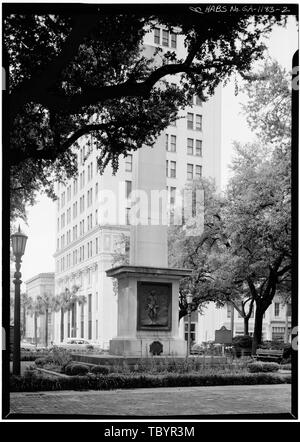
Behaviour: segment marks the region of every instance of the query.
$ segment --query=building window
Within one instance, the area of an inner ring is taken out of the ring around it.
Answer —
[[[160,28],[154,28],[154,43],[160,45]]]
[[[126,208],[126,225],[130,225],[130,208]]]
[[[281,343],[284,339],[285,329],[285,327],[272,327],[272,340],[275,341],[281,341]],[[290,327],[288,331],[290,334]]]
[[[168,47],[169,45],[169,31],[163,30],[162,31],[162,45]]]
[[[287,312],[287,316],[291,316],[292,310],[291,312],[291,307],[292,307],[290,303],[286,305]]]
[[[176,187],[170,187],[170,205],[174,205],[175,203]]]
[[[202,101],[198,95],[196,95],[196,100],[195,104],[198,106],[202,106]]]
[[[125,181],[126,189],[126,199],[130,199],[131,194],[132,190],[132,181]]]
[[[274,314],[276,317],[279,316],[280,308],[280,304],[278,303],[274,303]]]
[[[96,339],[98,339],[98,320],[96,320]]]
[[[196,165],[195,168],[195,175],[196,179],[200,179],[202,176],[202,166],[200,165]]]
[[[174,161],[170,161],[170,178],[176,178],[176,162]]]
[[[95,253],[98,254],[98,238],[96,238],[95,241]]]
[[[168,167],[169,162],[170,161],[166,160],[166,177],[168,177],[168,171],[169,165]]]
[[[169,136],[167,133],[165,136],[165,146],[167,152],[169,149]]]
[[[196,125],[195,129],[198,131],[202,131],[202,115],[196,115],[196,123],[195,127]]]
[[[187,164],[187,178],[188,180],[192,180],[193,178],[193,164]]]
[[[187,113],[187,129],[192,129],[193,131],[194,123],[194,115],[191,113]]]
[[[96,311],[98,311],[99,305],[98,292],[96,292]]]
[[[196,341],[196,323],[191,323],[190,333],[191,345]],[[188,339],[188,323],[185,323],[185,341],[189,340]]]
[[[125,171],[130,172],[132,172],[132,155],[130,154],[128,154],[125,161]]]
[[[173,33],[171,33],[171,48],[175,48],[176,50],[177,46],[177,35]]]
[[[190,138],[188,138],[187,141],[187,154],[189,155],[193,155],[194,151],[194,140]]]
[[[175,135],[171,135],[171,139],[170,148],[171,152],[176,152],[176,137]]]
[[[196,140],[196,153],[195,151],[196,156],[198,156],[202,157],[202,140]]]
[[[78,184],[77,178],[73,180],[73,195],[76,195],[77,194]]]
[[[92,294],[89,294],[88,297],[88,339],[92,339]]]

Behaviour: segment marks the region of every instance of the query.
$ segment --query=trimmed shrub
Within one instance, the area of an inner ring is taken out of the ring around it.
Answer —
[[[287,364],[282,364],[280,365],[280,369],[285,370],[286,370],[290,371],[292,368],[292,367],[291,363],[285,363]]]
[[[164,375],[135,374],[127,375],[114,374],[94,376],[74,376],[67,378],[56,378],[33,374],[27,377],[21,376],[11,376],[10,381],[10,392],[41,391],[68,390],[108,390],[124,388],[144,388],[167,387],[203,386],[238,385],[277,384],[289,384],[291,381],[291,376],[279,376],[274,374],[264,373],[250,373],[234,375],[228,374],[211,375],[187,374],[180,374],[171,373]]]
[[[91,373],[96,375],[101,374],[108,374],[110,371],[109,367],[102,365],[94,365],[90,370]]]
[[[232,342],[234,347],[242,348],[244,349],[248,349],[252,347],[252,341],[253,341],[252,337],[251,337],[247,335],[242,335],[244,336],[236,336],[234,337]]]
[[[35,360],[35,364],[40,367],[42,367],[47,364],[49,363],[49,358],[47,357],[40,357],[36,359]]]
[[[292,348],[291,344],[285,344],[284,347],[283,356],[283,360],[290,361],[291,361],[292,352]]]
[[[64,373],[70,376],[86,375],[87,374],[89,370],[87,366],[82,364],[76,363],[71,363],[67,365],[66,364]]]
[[[258,373],[275,372],[279,370],[280,366],[278,363],[272,362],[253,362],[248,364],[247,368],[250,373]]]

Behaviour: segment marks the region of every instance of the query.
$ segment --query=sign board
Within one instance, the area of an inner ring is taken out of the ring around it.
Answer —
[[[215,341],[216,343],[225,344],[232,344],[232,337],[231,330],[229,330],[224,326],[222,326],[219,330],[215,330]]]

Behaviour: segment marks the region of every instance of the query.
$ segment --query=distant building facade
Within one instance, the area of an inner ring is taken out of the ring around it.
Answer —
[[[26,290],[27,296],[31,298],[34,303],[39,296],[50,295],[50,297],[54,297],[55,292],[54,287],[54,272],[49,272],[47,273],[40,273],[26,281]],[[37,343],[40,345],[45,345],[46,337],[46,317],[45,313],[37,311],[35,315],[33,310],[32,312],[27,311],[26,317],[25,334],[24,338],[30,342],[35,343],[35,326],[36,330]],[[49,309],[47,329],[48,331],[48,345],[54,340],[54,313]]]
[[[210,302],[201,315],[195,315],[192,319],[192,326],[194,334],[192,337],[198,343],[211,341],[215,341],[215,331],[224,326],[231,331],[231,319],[232,309],[230,303],[222,308],[217,308],[215,304]],[[291,304],[284,304],[282,300],[279,296],[275,296],[274,300],[265,313],[263,321],[262,337],[263,341],[284,341],[287,327],[287,339],[290,343],[291,335]],[[244,320],[235,308],[233,311],[233,336],[244,335]],[[249,321],[249,335],[253,337],[254,327],[255,305]]]

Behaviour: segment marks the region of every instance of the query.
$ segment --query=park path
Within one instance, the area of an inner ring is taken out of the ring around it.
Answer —
[[[204,415],[225,414],[253,414],[276,413],[291,413],[291,385],[287,384],[274,385],[229,386],[201,387],[163,388],[102,391],[76,391],[21,393],[10,393],[10,409],[12,414],[73,414],[107,416],[146,416],[151,417]]]

